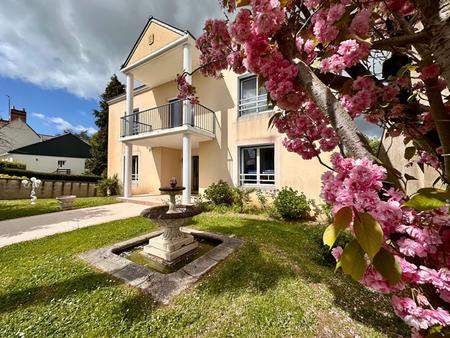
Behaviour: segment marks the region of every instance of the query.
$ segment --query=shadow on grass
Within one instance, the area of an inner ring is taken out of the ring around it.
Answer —
[[[102,287],[111,286],[110,276],[102,273],[88,273],[79,277],[58,282],[51,284],[38,286],[0,295],[0,314],[13,311],[17,309],[50,302],[53,299],[62,299],[77,293],[89,291],[93,291]]]
[[[340,272],[334,273],[334,267],[327,265],[322,256],[323,252],[320,239],[323,231],[322,227],[313,224],[289,223],[281,223],[276,221],[248,219],[244,217],[236,218],[237,222],[222,222],[218,217],[216,222],[207,222],[205,230],[218,233],[231,234],[241,238],[248,238],[245,246],[239,250],[229,263],[224,265],[210,280],[212,286],[211,290],[219,292],[229,290],[254,288],[263,292],[275,286],[280,279],[289,278],[299,278],[310,284],[313,291],[313,284],[324,284],[334,295],[334,303],[349,314],[351,318],[376,329],[388,335],[397,337],[409,334],[408,329],[402,321],[394,315],[387,297],[370,291]],[[194,220],[191,225],[202,228],[202,224]],[[279,263],[284,261],[288,263],[283,265]],[[261,248],[265,248],[262,254]],[[293,265],[299,268],[293,269]]]

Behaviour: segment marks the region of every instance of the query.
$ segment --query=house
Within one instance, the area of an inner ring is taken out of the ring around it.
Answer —
[[[14,107],[10,110],[10,115],[9,120],[0,119],[0,154],[4,154],[11,150],[48,139],[51,136],[45,135],[41,135],[35,132],[27,123],[27,113],[25,109],[19,110]]]
[[[57,173],[79,175],[85,173],[85,162],[90,156],[90,145],[73,134],[68,133],[60,136],[55,137],[29,145],[11,150],[5,154],[0,155],[0,160],[20,162],[25,164],[27,170],[42,172]]]
[[[211,184],[221,179],[235,186],[254,187],[273,189],[289,186],[303,192],[310,198],[318,199],[321,187],[321,175],[326,169],[315,160],[306,161],[296,154],[288,152],[282,145],[283,136],[268,126],[274,110],[268,105],[265,89],[258,85],[258,79],[252,74],[237,75],[231,71],[225,71],[221,79],[206,78],[196,71],[191,80],[196,87],[201,104],[193,104],[177,99],[178,89],[174,78],[184,70],[190,72],[199,66],[199,51],[194,47],[196,39],[187,31],[179,29],[154,18],[150,18],[121,68],[127,79],[126,94],[109,100],[108,177],[117,174],[124,187],[124,197],[147,194],[159,194],[159,187],[168,185],[170,177],[177,177],[178,183],[186,187],[183,193],[183,203],[191,203],[191,193],[201,192]],[[133,88],[136,80],[144,85]],[[328,161],[329,154],[324,154],[324,160]]]

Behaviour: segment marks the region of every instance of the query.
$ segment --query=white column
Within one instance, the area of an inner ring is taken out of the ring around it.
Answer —
[[[127,198],[131,197],[131,190],[132,174],[131,169],[132,171],[132,144],[130,144],[126,143],[125,145],[124,152],[125,150],[124,157],[124,182],[123,184],[124,192],[123,194],[125,198]]]
[[[125,198],[131,197],[131,193],[132,173],[131,174],[132,166],[132,144],[125,143],[125,151],[124,155],[125,159],[124,168],[124,180],[123,185]],[[126,115],[129,116],[133,113],[133,99],[134,81],[134,77],[132,73],[127,73],[126,96]],[[131,135],[132,127],[132,120],[130,116],[127,119],[128,123],[124,127],[129,129],[126,135]]]
[[[191,153],[191,135],[187,132],[183,134],[183,147],[182,180],[184,188],[182,198],[182,203],[186,205],[191,203],[191,168],[192,164],[191,158],[192,160]]]
[[[183,71],[189,73],[193,72],[192,71],[192,64],[191,45],[188,43],[183,45]],[[187,101],[183,101],[183,124],[192,124],[191,104]],[[192,79],[191,75],[186,75],[186,82],[190,84],[192,84]]]

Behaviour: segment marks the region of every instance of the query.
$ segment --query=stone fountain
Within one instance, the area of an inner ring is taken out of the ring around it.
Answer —
[[[156,237],[150,239],[148,245],[144,246],[144,252],[159,259],[165,264],[170,265],[176,263],[182,257],[194,251],[198,248],[198,243],[192,235],[181,231],[180,228],[188,223],[192,217],[201,213],[200,209],[194,206],[186,205],[176,205],[176,195],[183,191],[185,187],[177,186],[176,178],[172,178],[168,187],[160,187],[161,194],[170,196],[169,205],[154,207],[144,210],[141,215],[151,220],[158,225],[163,228],[163,233]]]

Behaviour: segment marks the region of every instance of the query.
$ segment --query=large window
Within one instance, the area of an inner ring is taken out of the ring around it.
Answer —
[[[266,146],[244,147],[240,148],[240,185],[275,185],[274,145],[268,145]]]
[[[133,155],[132,158],[132,181],[139,181],[139,158],[137,155]]]
[[[258,80],[257,76],[249,76],[240,79],[239,109],[239,114],[240,116],[257,113],[269,110],[270,108],[267,101],[267,94],[266,90],[264,86],[258,86]]]

